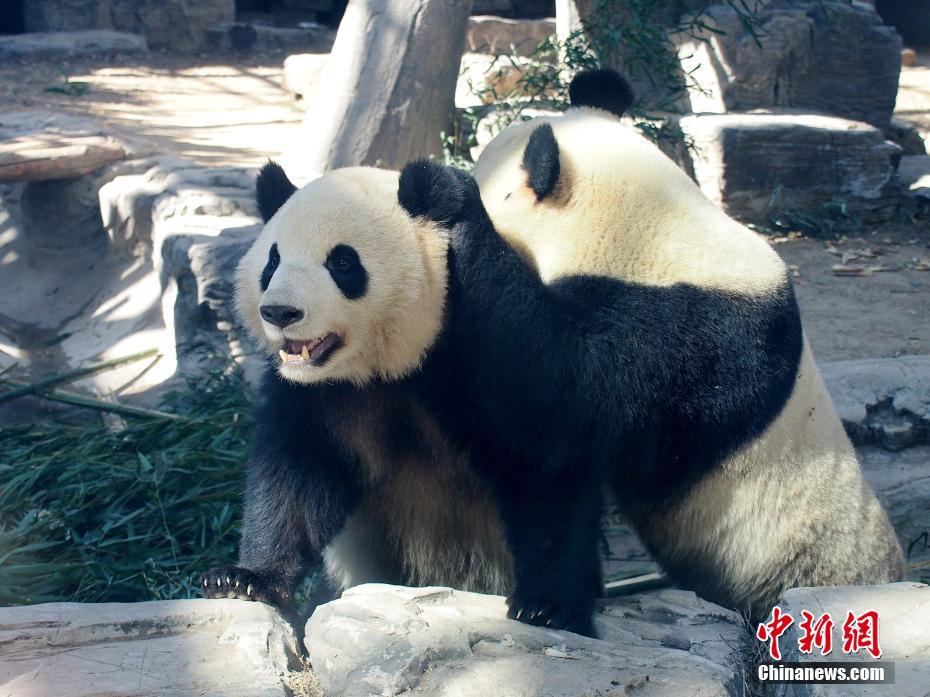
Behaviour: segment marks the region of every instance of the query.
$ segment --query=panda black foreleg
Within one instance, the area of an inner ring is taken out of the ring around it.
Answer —
[[[201,578],[202,594],[208,598],[233,598],[262,601],[288,609],[292,607],[294,587],[311,563],[319,560],[322,551],[344,524],[358,497],[350,463],[344,461],[330,435],[321,427],[318,414],[313,419],[303,416],[309,406],[298,390],[268,380],[266,384],[267,398],[256,412],[256,431],[248,475],[238,565],[214,568]]]
[[[589,636],[596,636],[592,618],[595,602],[602,589],[601,564],[598,546],[600,533],[601,489],[596,483],[577,479],[577,472],[549,479],[531,482],[522,487],[500,490],[498,500],[499,509],[514,562],[515,586],[507,599],[508,617],[535,625],[567,630]]]

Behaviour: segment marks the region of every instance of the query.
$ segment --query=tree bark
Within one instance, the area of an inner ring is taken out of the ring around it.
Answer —
[[[448,131],[454,105],[454,95],[472,0],[350,0],[322,78],[311,96],[295,158],[288,157],[289,169],[320,173],[338,167],[369,165],[398,169],[414,158],[440,153],[440,131]]]

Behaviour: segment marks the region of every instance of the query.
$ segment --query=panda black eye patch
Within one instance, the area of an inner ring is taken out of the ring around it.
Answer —
[[[331,249],[326,260],[325,265],[337,286],[347,299],[358,299],[365,295],[367,290],[368,278],[367,272],[361,262],[358,254],[353,247],[339,243]]]
[[[263,293],[267,289],[274,273],[280,263],[280,257],[276,243],[273,243],[269,250],[268,260],[262,272],[260,279],[260,287]]]

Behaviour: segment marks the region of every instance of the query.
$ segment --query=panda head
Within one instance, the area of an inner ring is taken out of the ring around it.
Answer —
[[[633,91],[623,77],[609,69],[580,73],[570,84],[571,108],[562,114],[512,124],[493,139],[481,153],[473,172],[480,188],[482,201],[500,234],[538,268],[547,282],[567,269],[597,271],[593,250],[578,243],[597,239],[619,250],[623,240],[606,240],[605,230],[638,231],[660,220],[684,199],[700,196],[685,173],[651,143],[619,119],[633,102]],[[604,264],[615,271],[619,261],[605,258]]]
[[[293,382],[348,381],[362,385],[372,379],[398,379],[417,368],[441,330],[447,282],[447,238],[427,221],[412,219],[397,203],[398,173],[362,167],[331,171],[298,190],[278,165],[270,162],[261,171],[256,182],[258,206],[266,225],[236,269],[235,308],[241,323],[267,352],[282,377]]]

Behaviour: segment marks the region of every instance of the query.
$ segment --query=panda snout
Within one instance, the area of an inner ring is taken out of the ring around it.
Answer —
[[[304,312],[297,308],[287,305],[262,305],[260,308],[260,315],[266,321],[280,328],[288,326],[298,321],[304,317]]]

